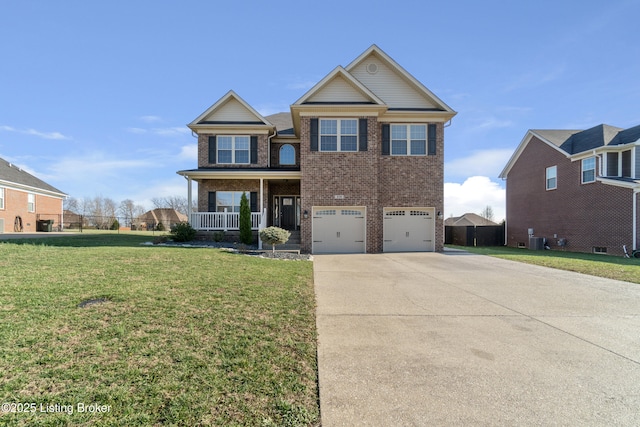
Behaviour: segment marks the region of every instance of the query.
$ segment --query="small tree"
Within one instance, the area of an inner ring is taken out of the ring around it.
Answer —
[[[171,228],[171,235],[173,240],[177,242],[185,242],[190,241],[194,239],[196,234],[196,230],[192,228],[188,222],[182,222],[175,225]]]
[[[283,244],[287,242],[289,238],[291,233],[288,231],[278,227],[271,226],[263,229],[259,234],[261,239],[264,243],[272,245],[272,252],[275,252],[275,245],[279,244]]]
[[[240,202],[239,226],[240,236],[240,242],[247,245],[253,243],[253,237],[251,227],[251,212],[246,192],[243,192]]]

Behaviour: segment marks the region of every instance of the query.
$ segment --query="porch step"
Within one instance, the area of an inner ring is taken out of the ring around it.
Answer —
[[[294,230],[289,232],[291,233],[291,234],[287,244],[292,244],[299,245],[301,242],[300,231],[298,230]]]

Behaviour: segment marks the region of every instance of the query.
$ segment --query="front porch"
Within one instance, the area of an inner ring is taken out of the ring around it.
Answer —
[[[240,214],[237,212],[223,212],[191,212],[190,223],[193,228],[198,231],[232,231],[239,230],[239,218]],[[251,225],[252,230],[258,230],[265,227],[260,227],[264,217],[265,222],[266,220],[266,208],[264,213],[256,212],[251,213]]]

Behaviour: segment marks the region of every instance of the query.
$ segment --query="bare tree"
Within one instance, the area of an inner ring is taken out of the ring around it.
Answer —
[[[154,205],[154,208],[165,208],[174,209],[177,211],[186,215],[188,208],[188,200],[186,197],[178,196],[167,196],[169,197],[156,198],[152,198],[151,201]]]
[[[119,215],[124,219],[124,226],[132,226],[138,217],[144,213],[144,209],[142,206],[138,205],[131,199],[126,199],[119,204],[118,211]]]
[[[490,221],[493,221],[494,217],[494,213],[492,207],[488,205],[482,210],[482,211],[480,214],[482,217]]]

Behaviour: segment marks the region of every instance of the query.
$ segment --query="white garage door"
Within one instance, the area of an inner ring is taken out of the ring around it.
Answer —
[[[435,208],[383,208],[383,252],[390,252],[435,251],[435,246],[434,236],[435,234]]]
[[[334,207],[313,207],[312,237],[313,241],[312,253],[365,253],[365,239],[366,207]]]

